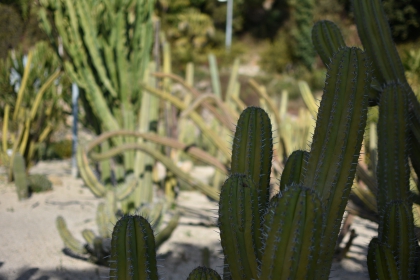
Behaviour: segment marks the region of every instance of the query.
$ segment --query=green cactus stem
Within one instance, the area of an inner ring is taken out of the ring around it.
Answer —
[[[369,270],[369,275],[370,279],[409,279],[407,278],[399,278],[397,264],[392,249],[386,244],[381,244],[377,238],[373,238],[370,243],[368,249],[367,261]]]
[[[378,187],[377,200],[378,210],[380,215],[378,233],[378,239],[379,243],[389,247],[392,252],[397,264],[397,270],[391,273],[398,273],[399,279],[413,279],[416,244],[414,230],[414,225],[410,192],[409,180],[410,176],[410,169],[408,164],[409,148],[409,128],[408,99],[406,85],[398,83],[394,84],[390,83],[384,88],[381,95],[379,104],[378,137],[378,158],[377,173]],[[372,265],[372,262],[368,262],[369,266],[369,273],[373,274],[382,275],[381,267]],[[385,258],[386,252],[378,251],[376,248],[371,259]],[[380,246],[373,243],[373,246]]]
[[[309,155],[308,151],[297,150],[292,153],[287,160],[283,171],[281,176],[280,183],[280,191],[286,190],[286,186],[290,186],[293,182],[297,184],[300,182],[303,172],[303,168],[306,160]]]
[[[233,141],[232,149],[231,174],[244,174],[252,180],[258,190],[258,199],[261,213],[265,209],[268,204],[269,198],[269,188],[271,171],[273,147],[272,132],[271,122],[267,114],[263,109],[255,107],[249,107],[242,112],[238,121]]]
[[[325,246],[335,246],[341,221],[350,192],[362,143],[367,116],[368,96],[367,94],[371,79],[369,63],[364,53],[360,49],[345,47],[336,52],[329,65],[324,91],[319,110],[311,148],[301,181],[305,187],[316,189],[319,193],[326,209],[327,221],[325,232],[326,236],[324,240]],[[322,273],[329,273],[334,250],[328,250],[326,254],[322,254]],[[325,278],[329,274],[318,277]]]
[[[241,174],[235,173],[226,180],[221,189],[219,208],[219,225],[222,249],[229,266],[230,275],[234,279],[257,279],[258,271],[258,265],[261,258],[261,253],[260,249],[262,248],[260,226],[262,213],[259,208],[257,189],[254,184],[251,177]]]
[[[29,195],[29,183],[27,177],[25,163],[25,161],[23,157],[20,153],[16,153],[14,156],[13,161],[13,175],[15,183],[17,193],[19,201],[20,200],[27,199]]]
[[[378,80],[380,85],[390,81],[398,82],[398,81],[402,82],[406,80],[405,76],[405,72],[397,51],[396,47],[391,35],[391,31],[382,4],[380,0],[367,1],[361,0],[352,0],[352,6],[354,10],[356,24],[358,27],[358,33],[366,52],[372,60],[375,75]]]
[[[259,279],[316,279],[315,272],[319,268],[316,260],[318,260],[322,251],[320,247],[322,243],[321,238],[325,224],[325,217],[321,199],[316,191],[293,183],[286,188],[282,193],[272,198],[264,220],[263,258],[262,258]]]
[[[409,147],[408,144],[409,129],[408,122],[408,101],[406,87],[404,84],[389,84],[384,89],[381,95],[379,106],[379,117],[377,127],[378,143],[377,184],[379,189],[378,194],[378,207],[382,208],[389,202],[393,200],[398,200],[407,201],[409,194],[409,178],[410,170],[408,164]]]
[[[82,231],[82,236],[85,240],[86,241],[88,246],[92,246],[93,247],[94,240],[96,236],[95,237],[95,233],[91,230],[85,229]]]
[[[108,217],[108,213],[106,211],[106,207],[105,203],[99,203],[98,208],[97,206],[96,220],[98,227],[99,235],[103,237],[110,237],[110,229],[109,225],[110,225]]]
[[[123,216],[117,223],[114,228],[111,241],[110,270],[109,279],[124,280],[128,279],[137,280],[145,280],[147,279],[154,280],[158,279],[156,260],[156,250],[153,230],[147,220],[140,216]]]
[[[346,47],[343,37],[337,25],[330,21],[324,20],[316,22],[312,29],[312,41],[315,48],[320,57],[326,67],[329,63],[335,52],[336,52],[341,48]]]
[[[83,244],[76,239],[75,239],[71,233],[68,229],[64,219],[61,215],[56,218],[56,226],[61,238],[63,241],[66,247],[76,254],[85,254],[88,252],[87,251]]]

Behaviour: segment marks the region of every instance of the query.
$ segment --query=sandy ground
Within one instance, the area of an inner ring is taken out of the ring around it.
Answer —
[[[86,228],[96,230],[95,214],[97,205],[100,201],[83,184],[82,180],[70,177],[70,161],[58,161],[54,162],[43,162],[31,169],[31,173],[39,173],[48,174],[54,183],[54,190],[46,193],[35,194],[27,200],[19,202],[13,184],[6,184],[4,175],[0,175],[0,280],[11,279],[21,280],[74,279],[102,279],[108,277],[108,269],[91,264],[85,261],[69,257],[63,253],[63,243],[55,227],[55,220],[58,215],[62,215],[66,220],[68,227],[75,237],[82,241],[81,231]],[[210,266],[221,273],[222,267],[221,248],[219,240],[218,228],[213,226],[209,217],[214,217],[217,205],[198,192],[181,192],[179,199],[179,204],[184,207],[197,210],[205,215],[200,216],[192,213],[182,217],[178,226],[169,240],[158,251],[161,279],[186,279],[192,269],[202,264],[203,256],[203,249],[207,247],[210,252]],[[353,225],[358,235],[346,258],[341,263],[334,263],[330,277],[332,279],[368,279],[366,264],[366,249],[370,239],[376,235],[376,225],[368,221],[356,218]],[[4,174],[4,170],[0,169],[0,174]]]

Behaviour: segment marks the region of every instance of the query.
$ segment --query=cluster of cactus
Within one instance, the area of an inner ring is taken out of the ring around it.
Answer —
[[[69,83],[65,76],[61,73],[59,61],[57,57],[46,42],[40,42],[31,49],[26,57],[21,50],[10,52],[6,60],[0,60],[0,83],[9,86],[2,88],[1,97],[2,139],[1,143],[2,147],[0,154],[2,161],[9,169],[8,180],[13,181],[13,167],[14,157],[18,152],[24,157],[27,169],[33,164],[37,156],[37,151],[43,142],[48,146],[52,134],[63,122],[66,113],[63,104],[65,94],[64,89]]]
[[[219,211],[219,223],[222,246],[225,258],[224,279],[328,279],[341,222],[353,183],[366,124],[368,106],[379,105],[377,177],[377,205],[379,213],[379,235],[371,241],[367,256],[370,279],[416,279],[418,258],[416,252],[419,247],[414,234],[412,203],[409,182],[410,170],[409,157],[416,172],[417,160],[415,156],[419,146],[419,103],[407,82],[379,0],[370,1],[354,0],[353,5],[360,36],[366,51],[345,46],[338,28],[331,22],[323,21],[314,26],[313,33],[314,45],[328,69],[324,92],[318,113],[312,144],[309,152],[297,150],[288,157],[280,182],[280,192],[270,197],[270,179],[273,148],[270,121],[266,113],[260,108],[248,108],[240,115],[234,139],[230,175],[221,188]],[[118,222],[114,228],[111,258],[115,264],[109,273],[112,279],[141,278],[141,274],[132,268],[140,268],[141,273],[150,272],[144,278],[157,279],[153,249],[153,236],[145,219],[138,216],[123,217],[124,225]],[[208,277],[221,278],[211,270]],[[131,238],[131,242],[126,241],[127,236]]]
[[[368,254],[368,262],[369,274],[372,279],[415,279],[418,275],[416,269],[418,245],[413,216],[418,216],[418,205],[412,203],[417,201],[418,185],[410,187],[410,176],[415,174],[418,179],[419,173],[418,164],[420,141],[419,132],[420,107],[418,99],[409,85],[405,75],[403,66],[393,41],[390,28],[380,1],[369,1],[353,0],[353,5],[356,22],[360,38],[364,47],[372,62],[374,70],[374,76],[369,93],[369,104],[373,106],[378,105],[379,113],[377,124],[372,121],[370,141],[374,144],[370,148],[372,165],[377,174],[369,176],[364,168],[359,168],[361,180],[369,187],[367,191],[357,187],[356,195],[368,211],[355,212],[362,215],[368,212],[376,214],[372,218],[379,222],[378,236],[370,242]],[[339,30],[332,22],[322,21],[314,29],[313,36],[315,44],[325,64],[327,64],[330,54],[345,45]],[[413,172],[410,167],[409,160],[410,159]],[[372,217],[371,213],[365,216]]]
[[[313,145],[310,152],[296,151],[289,157],[281,179],[281,192],[270,199],[270,179],[273,150],[272,126],[267,113],[260,108],[250,107],[243,111],[238,121],[233,144],[230,175],[222,186],[219,205],[219,225],[222,245],[225,258],[225,276],[234,279],[275,279],[279,277],[299,279],[301,275],[311,275],[316,279],[328,278],[335,246],[331,247],[337,236],[342,216],[353,178],[363,136],[363,128],[366,120],[367,102],[366,92],[370,79],[366,58],[363,52],[354,48],[345,48],[334,56],[329,73],[329,77],[342,78],[343,84],[326,83],[326,88],[321,105],[314,136]],[[138,267],[142,273],[150,271],[146,278],[157,279],[156,267],[143,267],[155,264],[154,256],[141,251],[154,245],[153,234],[148,230],[149,226],[145,219],[139,216],[127,216],[121,221],[130,221],[140,229],[118,222],[114,228],[110,258],[116,266],[111,266],[110,277],[116,279],[125,279],[123,275],[141,276],[134,271],[128,271],[124,268]],[[131,237],[131,242],[126,241],[127,235]],[[123,244],[133,244],[129,249]],[[275,248],[288,248],[281,251]],[[347,104],[353,104],[349,110]]]
[[[35,193],[47,191],[52,190],[52,184],[45,175],[37,174],[27,175],[27,172],[25,164],[25,160],[23,156],[18,152],[14,155],[13,164],[13,168],[12,173],[13,171],[14,182],[19,200],[25,199],[29,197],[31,193]]]
[[[81,99],[87,119],[99,137],[87,145],[78,149],[77,158],[80,174],[86,184],[95,196],[111,198],[116,207],[106,199],[107,223],[98,224],[99,228],[110,226],[120,213],[144,212],[146,208],[158,209],[159,219],[166,212],[173,207],[174,189],[176,183],[171,176],[178,178],[199,189],[213,199],[218,199],[218,190],[193,178],[177,166],[169,156],[159,151],[157,144],[175,149],[182,150],[206,162],[211,162],[225,172],[225,166],[201,149],[191,147],[176,140],[172,137],[159,136],[159,115],[164,111],[167,124],[173,119],[167,113],[173,106],[180,110],[188,109],[186,103],[168,92],[171,80],[169,46],[163,39],[163,91],[159,87],[154,73],[159,65],[148,63],[152,36],[152,17],[153,1],[142,1],[97,5],[92,1],[84,3],[77,1],[50,1],[44,0],[42,6],[40,17],[44,28],[54,46],[59,47],[58,39],[53,36],[55,27],[62,38],[62,45],[70,61],[64,61],[65,69],[81,89]],[[166,198],[163,208],[154,196],[154,183],[153,172],[156,159],[161,162],[168,168],[167,177],[164,181]],[[229,155],[229,150],[223,139],[209,128],[200,114],[192,110],[188,116],[225,155]],[[80,250],[76,248],[91,247],[91,238],[86,239],[88,246],[79,242],[76,247],[73,238],[63,222],[57,222],[57,227],[66,245],[78,254],[90,253],[90,259],[96,262],[101,254],[92,256],[92,250]],[[165,240],[175,227],[179,215],[174,215],[173,219],[162,232],[160,240]],[[167,102],[162,110],[159,98]],[[98,237],[104,240],[109,236],[100,233]],[[48,15],[54,20],[51,24]],[[210,107],[217,113],[215,106]],[[113,20],[118,18],[118,24]],[[63,220],[60,216],[57,221]],[[139,78],[144,77],[144,82]]]

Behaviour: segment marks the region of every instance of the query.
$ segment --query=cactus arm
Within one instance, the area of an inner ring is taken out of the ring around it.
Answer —
[[[309,152],[300,150],[297,150],[292,153],[287,160],[283,171],[281,176],[280,183],[280,191],[286,190],[286,187],[292,185],[292,183],[298,184],[300,182],[303,172],[303,168],[306,160],[309,155]]]
[[[48,79],[41,87],[37,93],[35,100],[32,105],[32,107],[29,115],[32,122],[34,120],[37,110],[42,100],[43,95],[45,92],[58,77],[60,74],[60,70],[58,70],[52,74]]]
[[[237,58],[236,58],[233,64],[232,68],[230,72],[231,72],[225,96],[225,101],[229,101],[233,96],[235,93],[235,89],[237,85],[238,81],[237,79],[238,77],[239,68],[240,64],[240,60]]]
[[[192,93],[195,98],[198,98],[201,94],[184,80],[180,76],[170,73],[166,73],[156,72],[151,75],[153,75],[160,78],[165,78],[167,77],[179,83],[188,91]],[[232,124],[220,114],[214,106],[212,106],[206,102],[202,104],[204,105],[203,106],[211,112],[218,119],[220,123],[222,123],[228,128],[232,126]]]
[[[184,110],[182,112],[180,116],[183,118],[187,117],[188,115],[201,105],[207,100],[210,99],[214,100],[218,107],[222,112],[224,117],[230,125],[226,128],[233,130],[234,130],[234,126],[233,124],[232,117],[237,119],[239,116],[232,113],[231,113],[223,102],[213,94],[201,94],[199,97],[195,98],[189,106]]]
[[[409,193],[409,177],[408,156],[409,148],[406,139],[408,140],[408,104],[406,87],[402,84],[394,84],[386,86],[381,95],[379,110],[379,116],[377,128],[378,132],[378,153],[377,174],[378,186],[380,189],[378,193],[378,204],[380,208],[384,207],[390,200],[407,200]],[[397,165],[400,168],[392,168]]]
[[[378,160],[377,171],[378,189],[377,200],[380,217],[378,233],[378,238],[381,243],[385,243],[391,248],[398,263],[398,273],[400,279],[410,279],[414,270],[415,250],[415,240],[412,207],[409,184],[410,172],[408,163],[409,149],[409,121],[407,88],[406,84],[388,84],[383,90],[379,103],[378,136]],[[392,168],[392,166],[398,166],[398,168]]]
[[[397,271],[398,271],[396,261],[393,253],[391,248],[385,244],[381,244],[377,238],[373,238],[370,242],[368,248],[368,252],[367,259],[369,275],[370,279],[406,279],[404,278],[399,278]]]
[[[99,47],[101,44],[95,39],[97,38],[96,33],[97,28],[92,24],[92,20],[87,20],[90,16],[91,11],[92,7],[88,7],[88,2],[82,1],[74,1],[77,12],[78,18],[80,22],[79,26],[82,28],[84,36],[83,38],[90,57],[97,73],[106,89],[110,92],[113,97],[117,97],[117,92],[114,88],[107,76],[105,66],[102,61],[99,52]],[[73,5],[69,3],[69,5]]]
[[[367,93],[370,82],[370,74],[367,60],[364,53],[360,49],[347,47],[339,50],[334,56],[329,66],[323,96],[318,113],[317,121],[310,152],[302,181],[303,185],[318,190],[327,210],[327,222],[323,247],[327,247],[335,244],[341,221],[350,192],[362,143],[367,116],[368,97]],[[330,268],[334,250],[327,250],[326,254],[322,254],[321,273],[327,273]],[[325,275],[319,277],[324,279]]]
[[[406,81],[404,69],[391,35],[391,31],[382,4],[380,0],[364,1],[366,0],[352,0],[352,6],[354,11],[356,23],[359,35],[366,52],[373,61],[374,72],[376,77],[381,85],[390,81],[397,81],[402,82]]]
[[[158,278],[156,259],[156,250],[153,230],[147,220],[140,216],[124,216],[116,223],[112,236],[111,245],[110,268],[109,278],[123,280],[123,279],[142,280],[150,279],[151,280],[157,280]]]
[[[134,193],[133,192],[140,183],[140,178],[138,178],[130,176],[125,178],[125,182],[123,184],[119,184],[116,189],[115,191],[115,195],[116,199],[120,201],[129,198],[127,197]]]
[[[106,210],[106,207],[105,203],[100,203],[97,208],[96,216],[96,220],[98,227],[99,235],[102,237],[110,237],[110,232],[108,226],[109,226],[108,221]]]
[[[95,233],[91,230],[86,229],[82,231],[82,236],[85,240],[89,246],[93,247],[93,245],[95,237]]]
[[[31,64],[33,56],[33,50],[28,53],[27,59],[26,66],[25,66],[23,75],[21,79],[20,86],[17,94],[17,98],[13,113],[12,120],[16,121],[21,108],[21,105],[28,80],[30,74]]]
[[[103,197],[106,193],[106,188],[99,181],[90,169],[87,157],[84,151],[84,148],[80,147],[77,149],[76,158],[81,176],[86,184],[95,196],[99,197]]]
[[[259,231],[260,219],[260,212],[258,208],[257,190],[250,178],[244,175],[235,173],[226,180],[221,189],[219,208],[219,225],[221,241],[224,256],[229,266],[230,273],[233,279],[257,279],[257,270],[259,258],[257,256],[261,247],[261,232]]]
[[[391,202],[384,208],[386,209],[380,208],[381,217],[379,222],[378,237],[381,242],[387,244],[393,252],[393,254],[398,264],[398,269],[399,279],[413,279],[413,275],[416,257],[415,254],[415,246],[417,242],[415,237],[413,221],[412,204],[405,202]]]
[[[316,118],[317,116],[318,110],[318,106],[314,97],[308,85],[305,81],[299,81],[298,84],[299,89],[301,93],[301,95],[313,118]]]
[[[273,147],[271,125],[270,119],[265,111],[260,108],[254,107],[249,107],[242,112],[238,122],[233,141],[232,149],[231,174],[239,173],[249,176],[258,190],[258,198],[260,205],[262,211],[267,206],[269,198],[269,185],[271,172],[272,152]]]
[[[264,246],[259,279],[320,279],[315,277],[315,272],[318,267],[316,260],[319,258],[320,251],[322,230],[325,225],[325,219],[321,200],[317,193],[313,189],[309,189],[296,184],[292,184],[283,191],[281,196],[277,195],[271,199],[270,204],[264,219],[264,229],[265,233],[263,242]]]
[[[156,243],[156,248],[159,248],[165,241],[169,239],[173,231],[174,231],[178,224],[180,218],[180,214],[178,213],[176,213],[171,219],[165,227],[157,234],[155,239]]]
[[[60,216],[59,215],[56,219],[56,226],[61,238],[63,241],[66,247],[70,249],[72,251],[78,254],[86,254],[87,252],[82,243],[75,239],[68,229],[65,222],[64,218]]]
[[[334,57],[327,74],[326,85],[318,114],[316,127],[303,181],[304,185],[318,189],[324,201],[328,199],[334,202],[334,195],[330,194],[331,188],[339,185],[341,190],[335,190],[339,195],[341,200],[343,189],[352,185],[355,169],[363,138],[363,134],[367,116],[367,87],[370,81],[366,58],[361,50],[354,48],[342,48]],[[338,166],[332,169],[331,166]]]
[[[217,191],[213,188],[201,182],[194,179],[189,175],[176,166],[171,159],[165,156],[161,153],[151,148],[143,143],[127,143],[112,149],[105,154],[95,156],[97,160],[100,160],[112,157],[125,151],[132,150],[140,150],[161,162],[172,172],[178,177],[186,182],[192,186],[200,190],[214,200],[218,200],[219,196]]]
[[[4,110],[3,124],[2,131],[2,149],[3,153],[7,154],[8,147],[7,143],[8,131],[9,120],[10,110],[10,105],[8,104],[6,104]]]
[[[134,173],[136,177],[140,177],[141,182],[140,183],[142,187],[136,189],[133,194],[135,203],[135,206],[139,207],[142,202],[148,203],[153,201],[152,168],[155,160],[151,157],[140,151],[136,151],[135,158]],[[159,99],[146,91],[142,93],[140,109],[137,122],[139,124],[138,131],[141,132],[157,132],[157,125],[159,117]],[[156,84],[156,78],[149,75],[149,70],[154,71],[156,67],[154,63],[151,63],[145,73],[144,78],[145,82],[147,82],[152,86]],[[138,143],[148,142],[143,138],[137,138]],[[146,143],[152,148],[156,148],[156,144],[152,143]]]
[[[210,54],[209,53],[208,58],[210,69],[211,78],[213,93],[214,91],[215,96],[221,100],[222,100],[222,97],[219,74],[217,64],[217,62],[214,54]]]
[[[330,21],[326,20],[316,22],[312,29],[312,41],[315,48],[325,66],[329,67],[328,66],[335,52],[336,52],[341,48],[346,47],[343,37],[337,25]]]
[[[128,136],[140,137],[152,142],[166,146],[176,149],[182,150],[199,161],[212,165],[224,174],[227,174],[227,170],[226,166],[217,159],[201,149],[194,146],[190,146],[183,143],[179,142],[174,139],[160,136],[153,133],[144,133],[125,130],[119,130],[115,131],[109,132],[104,133],[88,144],[86,148],[87,151],[90,152],[90,157],[94,160],[99,160],[98,155],[90,151],[97,145],[109,138],[120,135],[123,136],[127,135]]]
[[[268,95],[265,89],[265,87],[263,87],[257,84],[257,83],[254,79],[250,79],[249,82],[252,88],[253,88],[260,98],[264,99],[267,104],[269,109],[270,109],[270,112],[274,114],[274,116],[276,123],[277,127],[280,128],[281,124],[281,119],[277,107],[272,100]]]
[[[30,131],[30,126],[31,122],[29,118],[28,117],[25,121],[25,124],[22,137],[20,142],[19,153],[23,155],[24,155],[27,147]],[[26,115],[26,112],[25,113]]]

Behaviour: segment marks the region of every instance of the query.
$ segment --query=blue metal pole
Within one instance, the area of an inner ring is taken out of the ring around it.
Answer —
[[[229,51],[231,47],[232,39],[232,27],[233,9],[233,0],[227,0],[227,9],[226,28],[226,41],[225,39],[226,45],[226,49]]]
[[[72,86],[72,112],[73,118],[72,139],[72,163],[71,172],[73,177],[77,177],[78,175],[77,163],[76,159],[76,155],[78,139],[78,126],[77,128],[78,122],[78,105],[79,89],[77,85],[78,84],[73,83]]]

